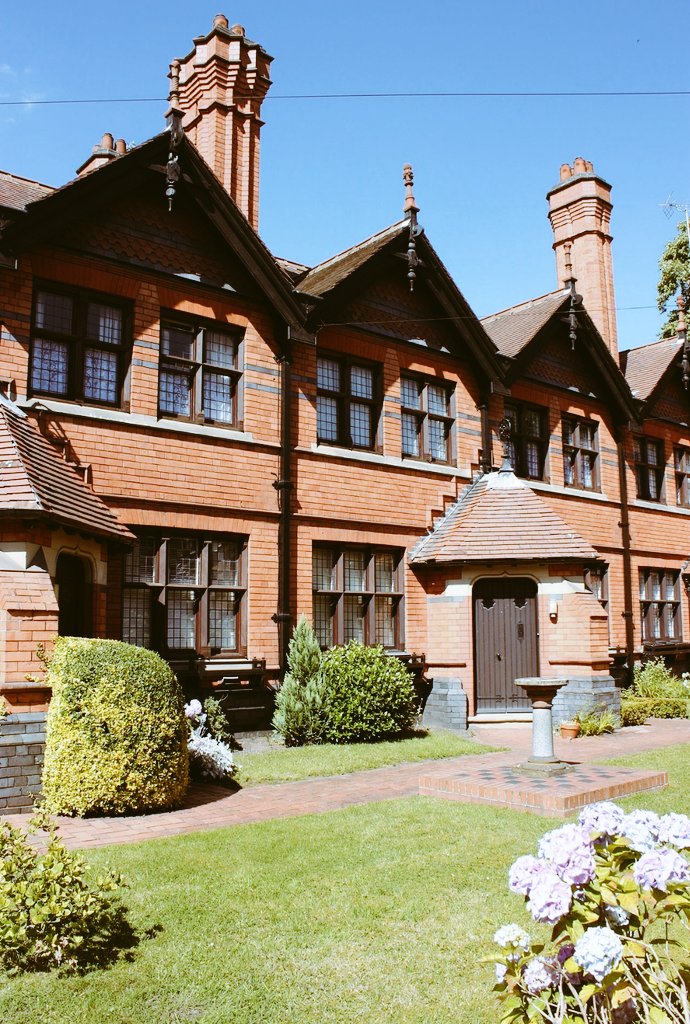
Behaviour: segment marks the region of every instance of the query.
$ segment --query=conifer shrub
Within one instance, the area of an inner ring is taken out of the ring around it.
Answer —
[[[324,741],[335,743],[368,742],[390,738],[402,733],[413,725],[418,712],[417,702],[411,675],[397,659],[386,654],[381,646],[368,647],[354,640],[345,646],[332,648],[324,656],[322,672],[323,676],[322,704]]]
[[[321,742],[324,729],[322,699],[323,682],[322,673],[323,655],[313,628],[306,617],[302,616],[294,630],[288,649],[288,670],[276,698],[273,727],[282,738],[287,746],[299,746]]]
[[[113,640],[58,637],[47,668],[47,681],[53,689],[47,719],[43,790],[46,807],[52,812],[80,816],[137,813],[174,807],[180,803],[188,783],[187,730],[184,717],[182,691],[169,666],[154,652]]]

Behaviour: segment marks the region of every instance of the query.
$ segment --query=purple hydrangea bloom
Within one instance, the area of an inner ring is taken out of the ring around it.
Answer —
[[[554,924],[569,911],[572,901],[572,889],[556,873],[553,869],[545,865],[533,882],[529,894],[528,909],[535,920]]]
[[[682,849],[690,848],[690,819],[685,815],[673,813],[669,813],[661,817],[659,821],[659,831],[658,836],[661,843],[667,844]]]
[[[659,816],[653,812],[642,810],[634,810],[629,814],[625,815],[621,824],[620,832],[628,841],[631,847],[638,852],[643,853],[655,848],[658,841],[660,822]]]
[[[603,801],[586,807],[580,812],[578,820],[580,824],[588,833],[595,832],[612,837],[618,834],[622,822],[625,815],[622,809],[612,801]]]
[[[198,699],[194,699],[185,705],[185,716],[191,719],[199,716],[202,712],[202,706]]]
[[[656,889],[666,892],[669,882],[690,882],[690,871],[687,861],[675,851],[667,848],[661,848],[646,852],[639,858],[633,870],[634,879],[640,887],[647,890]]]
[[[622,960],[623,946],[618,936],[610,929],[606,927],[594,927],[588,929],[578,940],[575,945],[574,958],[584,971],[594,977],[599,983]]]
[[[587,831],[581,825],[569,824],[548,833],[540,840],[538,848],[540,857],[548,861],[561,879],[571,885],[582,885],[594,878],[596,867],[593,854],[593,847]]]
[[[498,962],[495,966],[495,974],[497,983],[501,983],[504,981],[507,971],[507,965]]]
[[[557,979],[557,973],[553,966],[540,957],[535,957],[526,965],[523,971],[523,982],[528,991],[533,994],[537,994],[544,990],[552,987]]]
[[[531,855],[523,855],[514,862],[509,871],[509,888],[514,892],[523,895],[528,895],[535,879],[544,868],[544,863]]]
[[[516,924],[511,923],[500,928],[494,933],[494,940],[497,944],[506,949],[520,949],[527,953],[530,947],[530,935]]]

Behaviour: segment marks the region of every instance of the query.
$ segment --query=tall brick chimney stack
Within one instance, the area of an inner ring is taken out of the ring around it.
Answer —
[[[568,163],[561,165],[559,183],[546,194],[549,205],[549,217],[553,231],[558,284],[562,286],[569,275],[566,269],[567,252],[569,247],[578,292],[583,298],[584,305],[616,360],[618,362],[617,332],[611,243],[613,238],[609,230],[611,211],[611,186],[594,172],[592,163],[578,156],[571,167]]]
[[[241,25],[229,26],[228,18],[220,14],[215,16],[211,32],[193,40],[194,48],[186,57],[172,62],[168,76],[171,80],[170,105],[183,113],[182,128],[254,228],[258,229],[260,130],[263,123],[260,117],[261,104],[271,84],[269,69],[273,59],[259,45],[248,40]]]

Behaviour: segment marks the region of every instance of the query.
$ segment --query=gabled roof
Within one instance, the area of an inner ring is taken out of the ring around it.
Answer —
[[[315,266],[300,281],[298,290],[320,298],[330,292],[384,248],[391,240],[409,232],[409,220],[403,219],[359,243]]]
[[[133,534],[117,518],[108,506],[86,485],[77,472],[63,460],[52,445],[36,428],[23,411],[0,395],[0,515],[19,515],[24,518],[43,518],[88,535],[126,542],[134,540]]]
[[[544,562],[549,560],[588,562],[600,559],[593,547],[552,510],[545,501],[511,471],[502,470],[483,475],[467,488],[456,504],[452,506],[431,534],[421,540],[413,550],[409,559],[412,564],[516,561]]]
[[[55,191],[52,187],[35,181],[17,176],[8,172],[0,171],[0,207],[23,212],[28,204],[44,197]]]
[[[150,173],[160,173],[161,202],[165,202],[165,174],[170,142],[169,133],[165,131],[127,152],[127,153],[80,177],[27,203],[24,211],[2,236],[2,246],[20,249],[52,235],[72,217],[83,217],[97,210]],[[277,262],[191,142],[184,135],[177,148],[182,179],[180,185],[199,209],[199,213],[210,221],[257,285],[270,305],[284,322],[294,325],[303,323],[304,313],[294,294],[290,278]]]
[[[481,323],[501,354],[512,358],[516,357],[546,324],[571,295],[568,289],[561,289],[527,301],[481,319]]]
[[[621,352],[621,367],[634,397],[641,401],[646,401],[652,394],[671,364],[678,359],[682,349],[682,343],[677,337],[673,337]]]

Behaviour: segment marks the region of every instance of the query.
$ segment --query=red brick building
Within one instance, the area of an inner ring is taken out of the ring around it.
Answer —
[[[356,638],[425,659],[427,677],[435,680],[427,716],[461,727],[473,714],[510,712],[525,706],[513,679],[533,675],[568,678],[562,709],[616,698],[611,666],[629,666],[648,644],[682,658],[690,635],[684,572],[690,552],[690,429],[682,366],[686,336],[620,354],[617,350],[608,185],[583,159],[566,166],[548,197],[557,267],[556,290],[479,322],[418,223],[409,174],[404,218],[315,268],[274,258],[257,235],[261,103],[270,85],[270,56],[221,15],[185,58],[172,63],[167,131],[132,149],[106,134],[70,183],[56,189],[0,172],[0,370],[3,435],[0,690],[17,714],[39,712],[48,696],[25,676],[40,669],[34,650],[58,631],[115,637],[159,649],[190,686],[225,680],[242,694],[280,677],[292,624],[302,612],[312,619],[324,646]]]

